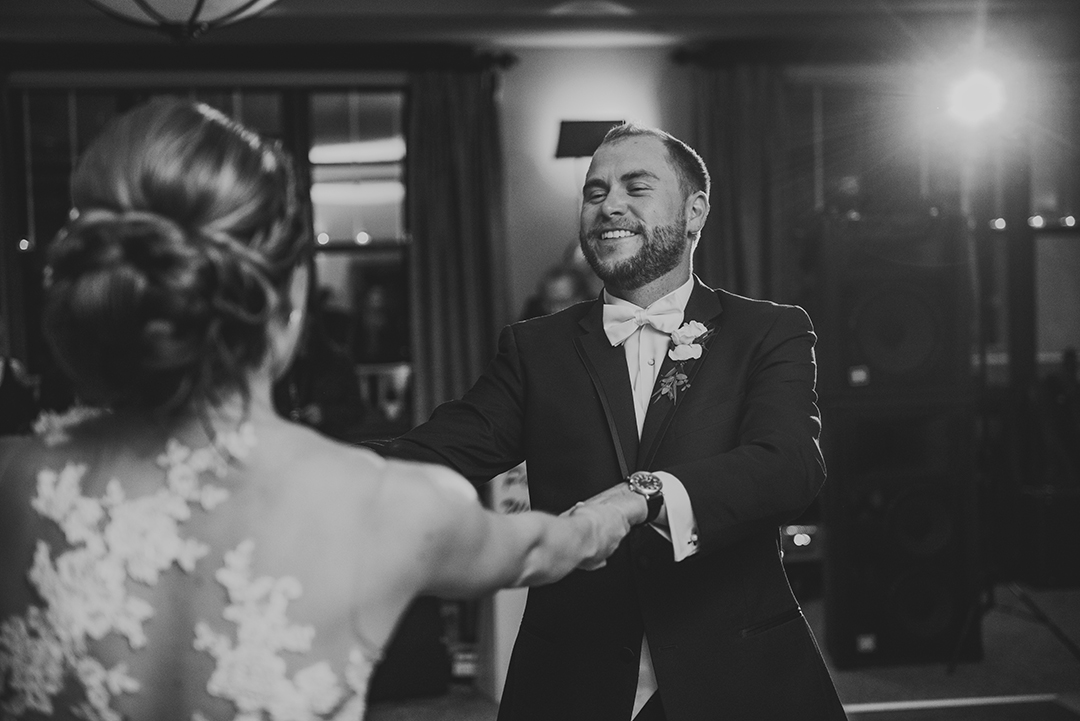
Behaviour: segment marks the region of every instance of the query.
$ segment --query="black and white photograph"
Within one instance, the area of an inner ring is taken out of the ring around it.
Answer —
[[[1080,1],[1048,0],[0,0],[0,720],[147,721],[1080,721]]]

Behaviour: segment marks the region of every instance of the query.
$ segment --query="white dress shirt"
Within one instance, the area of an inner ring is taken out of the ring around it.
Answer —
[[[654,385],[665,355],[670,348],[670,336],[654,329],[651,325],[643,325],[623,342],[635,403],[635,410],[639,440],[652,397]],[[652,522],[651,527],[672,543],[674,560],[678,562],[697,552],[696,522],[688,495],[682,483],[669,472],[656,471],[663,483],[664,504],[667,517],[667,527]],[[631,718],[635,718],[643,706],[658,688],[646,636],[643,635],[636,696]],[[673,306],[684,309],[694,287],[692,276],[686,283],[649,306],[650,311],[662,306]],[[628,301],[611,295],[605,290],[603,295],[604,303],[639,307]],[[683,323],[693,320],[702,320],[684,318]]]

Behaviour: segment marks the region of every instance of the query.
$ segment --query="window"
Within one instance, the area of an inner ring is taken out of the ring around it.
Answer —
[[[173,94],[205,102],[268,136],[282,140],[294,153],[303,178],[310,178],[315,255],[311,321],[298,360],[275,394],[281,412],[349,442],[402,432],[412,426],[410,389],[412,376],[408,300],[408,238],[404,219],[405,93],[401,86],[310,88],[236,87],[198,83],[196,78],[187,83],[169,83],[167,87],[110,87],[74,88],[38,86],[8,91],[14,165],[4,206],[15,209],[10,224],[18,250],[4,255],[17,261],[4,273],[9,323],[20,327],[11,334],[13,347],[41,379],[49,408],[61,409],[72,401],[71,391],[56,369],[39,328],[42,301],[40,280],[47,244],[67,219],[70,206],[68,179],[78,156],[111,118],[150,97]]]
[[[349,358],[355,370],[364,414],[350,432],[354,436],[402,432],[411,427],[410,383],[411,379],[407,258],[407,239],[404,223],[404,161],[406,149],[402,128],[404,92],[348,90],[312,92],[310,104],[310,140],[311,194],[317,249],[315,261],[316,292],[312,323],[325,337],[320,342],[332,344]]]

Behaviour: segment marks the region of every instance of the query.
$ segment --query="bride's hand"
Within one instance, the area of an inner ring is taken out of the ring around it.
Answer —
[[[562,516],[586,516],[593,522],[595,543],[594,550],[578,567],[583,570],[594,570],[604,566],[608,557],[613,553],[632,526],[644,522],[647,514],[647,504],[644,498],[630,489],[626,483],[620,483],[603,491],[563,512]]]

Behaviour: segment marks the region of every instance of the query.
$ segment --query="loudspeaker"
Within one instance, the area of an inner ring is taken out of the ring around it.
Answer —
[[[963,224],[959,218],[930,209],[879,216],[847,215],[823,218],[815,271],[819,279],[811,313],[818,328],[819,393],[825,398],[844,397],[868,399],[918,391],[954,393],[957,383],[970,378],[973,326],[971,273]]]
[[[863,665],[981,659],[981,616],[978,609],[982,584],[978,546],[974,464],[974,404],[953,397],[945,401],[916,398],[862,401],[823,407],[823,447],[830,472],[822,494],[823,525],[828,529],[824,558],[824,598],[826,646],[837,668]]]
[[[1017,574],[1020,580],[1034,587],[1048,589],[1080,588],[1080,537],[1077,533],[1077,523],[1080,519],[1080,488],[1043,488],[1023,488],[1019,494],[1017,511],[1019,518],[1019,554],[1024,561]]]
[[[822,443],[829,474],[821,496],[822,525],[827,530],[823,563],[826,647],[837,667],[975,659],[981,657],[980,571],[975,464],[974,321],[966,231],[960,218],[928,208],[871,216],[854,213],[822,218],[814,267],[817,278],[811,313],[818,336],[819,390],[823,424]]]

